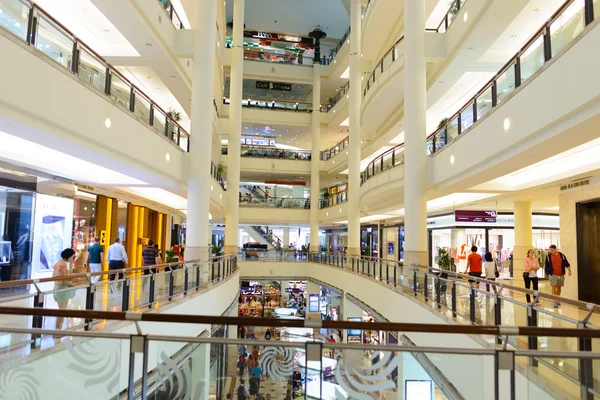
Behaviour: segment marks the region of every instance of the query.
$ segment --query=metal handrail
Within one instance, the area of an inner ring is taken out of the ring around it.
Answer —
[[[187,138],[186,148],[181,148],[186,151],[189,151],[189,141],[190,135],[173,119],[168,116],[167,112],[163,109],[139,88],[130,81],[104,58],[99,54],[40,6],[27,0],[19,2],[32,10],[28,17],[28,25],[33,27],[40,16],[53,25],[73,42],[73,59],[71,63],[70,71],[76,75],[78,74],[79,60],[81,50],[88,52],[100,63],[106,67],[107,83],[104,94],[110,97],[110,75],[117,75],[130,89],[130,99],[134,99],[136,93],[143,95],[146,99],[150,99],[150,115],[152,115],[152,109],[157,110],[165,115],[165,136],[169,135],[168,125],[174,126],[179,134],[183,133]],[[35,47],[35,42],[37,38],[37,33],[34,29],[30,29],[25,40],[30,45]],[[131,102],[129,111],[134,113],[135,102]],[[175,142],[180,148],[179,136]],[[152,117],[148,124],[153,125]]]

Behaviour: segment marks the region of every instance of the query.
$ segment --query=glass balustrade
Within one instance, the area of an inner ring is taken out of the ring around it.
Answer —
[[[245,196],[240,196],[239,203],[240,207],[268,208],[291,209],[310,209],[310,198],[296,198],[274,197],[258,197],[248,194]]]
[[[332,158],[341,152],[349,146],[349,136],[348,136],[338,143],[329,149],[324,151],[321,151],[320,156],[321,156],[321,160],[326,161]]]
[[[298,52],[292,52],[285,50],[267,50],[261,49],[252,50],[244,49],[244,59],[250,61],[265,62],[279,64],[287,64],[307,66],[313,66],[314,63],[313,58]]]
[[[394,147],[388,150],[371,161],[361,175],[361,185],[374,176],[394,167],[404,163],[404,145],[402,144]]]
[[[331,207],[339,204],[346,203],[348,200],[347,190],[343,192],[334,194],[329,196],[325,198],[321,198],[319,201],[319,208],[321,209]]]
[[[311,154],[309,151],[284,149],[269,147],[252,146],[242,145],[241,148],[241,157],[266,158],[275,159],[298,160],[311,161]],[[221,155],[228,155],[228,146],[222,146]]]
[[[189,150],[189,135],[176,121],[171,118],[154,102],[92,49],[78,39],[74,35],[51,16],[37,6],[26,1],[16,0],[0,0],[0,27],[9,33],[26,42],[39,53],[44,55],[47,59],[68,70],[80,78],[80,82],[84,83],[104,94],[120,107],[134,114],[145,123],[149,124],[157,133],[166,137],[175,145],[185,151]],[[169,1],[158,0],[165,4],[171,7]]]
[[[169,19],[172,23],[176,29],[185,29],[185,28],[181,19],[177,13],[171,1],[169,0],[158,0],[159,4],[160,3]]]
[[[312,113],[312,103],[306,103],[290,101],[269,100],[259,99],[242,99],[242,107],[249,108],[255,108],[276,111],[282,111],[305,112]],[[224,97],[223,100],[223,104],[227,105],[231,102],[230,98]]]

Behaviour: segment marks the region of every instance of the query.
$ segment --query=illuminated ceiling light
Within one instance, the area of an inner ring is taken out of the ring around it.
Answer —
[[[466,23],[468,19],[468,12],[465,12],[463,17],[463,21]]]
[[[349,117],[347,118],[338,125],[340,126],[349,126]]]
[[[347,156],[349,154],[347,150],[346,153]]]
[[[453,155],[451,155],[450,160],[451,165],[453,165],[455,162],[455,156]]]
[[[342,211],[341,207],[339,210],[339,213],[343,212]]]
[[[128,191],[152,201],[171,208],[179,210],[187,209],[187,199],[163,189],[156,187],[130,187],[126,189]]]
[[[112,124],[111,119],[108,117],[107,117],[104,122],[106,128],[109,129],[111,128]]]
[[[220,194],[220,199],[222,199],[222,194]]]
[[[166,161],[170,161],[171,157],[169,152],[168,151],[165,155],[165,157]]]
[[[504,119],[503,126],[505,132],[508,132],[511,126],[511,122],[509,118],[508,117]]]
[[[215,190],[214,189],[214,187],[212,184],[211,186],[211,191]]]
[[[327,217],[329,215],[327,211],[326,214]]]
[[[335,160],[332,160],[332,163],[335,164]]]

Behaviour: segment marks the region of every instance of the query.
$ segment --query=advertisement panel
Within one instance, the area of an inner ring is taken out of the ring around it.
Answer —
[[[347,342],[350,343],[362,343],[362,330],[358,329],[348,329],[347,334]],[[347,321],[354,322],[362,322],[362,318],[360,317],[349,317],[348,316]]]
[[[32,259],[32,278],[45,277],[51,276],[55,263],[60,260],[60,253],[66,248],[70,248],[72,243],[73,221],[73,200],[69,199],[41,194],[37,194],[34,218],[33,250]]]
[[[319,311],[320,296],[317,294],[310,294],[309,297],[309,312],[319,312],[320,310]]]

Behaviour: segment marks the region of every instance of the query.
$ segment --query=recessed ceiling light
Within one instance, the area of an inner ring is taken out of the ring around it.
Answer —
[[[455,156],[453,155],[451,155],[450,160],[451,165],[453,165],[455,161]]]
[[[505,131],[507,133],[511,126],[511,122],[509,118],[508,117],[506,117],[503,123],[503,127]]]
[[[165,157],[166,161],[170,161],[170,154],[168,151],[165,155]]]
[[[111,119],[107,117],[104,122],[107,129],[111,128],[112,124]]]
[[[465,12],[463,17],[463,21],[466,22],[467,22],[468,18],[468,12]]]

